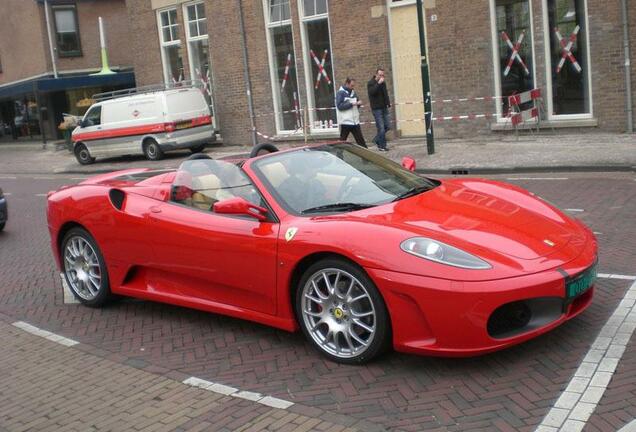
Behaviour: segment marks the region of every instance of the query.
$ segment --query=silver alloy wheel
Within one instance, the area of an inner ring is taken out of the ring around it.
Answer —
[[[319,271],[312,275],[302,289],[301,298],[302,317],[307,330],[313,339],[322,349],[330,354],[340,358],[351,358],[359,355],[366,351],[373,341],[376,333],[376,312],[368,291],[360,281],[348,272],[335,268],[327,268]]]
[[[90,157],[88,150],[86,148],[82,148],[80,151],[79,155],[81,160],[87,161],[91,158]]]
[[[80,236],[72,236],[66,243],[64,254],[65,270],[66,278],[74,292],[83,299],[89,301],[93,300],[99,293],[102,277],[101,270],[96,252],[88,241],[84,238]]]

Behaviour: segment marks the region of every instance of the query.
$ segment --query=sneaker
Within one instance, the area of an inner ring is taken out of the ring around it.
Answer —
[[[380,147],[379,150],[379,151],[384,152],[388,152],[389,150],[389,149],[384,147]]]

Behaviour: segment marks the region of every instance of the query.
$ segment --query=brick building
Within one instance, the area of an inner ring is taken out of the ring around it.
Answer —
[[[134,54],[126,48],[131,37],[125,0],[48,0],[50,35],[53,53],[52,59],[43,0],[1,0],[2,12],[0,16],[0,115],[1,135],[34,136],[40,135],[43,128],[48,137],[61,135],[56,126],[62,121],[62,113],[81,115],[87,109],[86,102],[93,93],[135,86],[132,68]],[[101,63],[98,21],[100,15],[104,20],[109,48],[110,67],[118,74],[97,76],[90,75],[101,70]]]
[[[398,104],[393,109],[399,136],[420,136],[424,133],[422,95],[416,1],[406,0],[260,0],[238,1],[126,0],[133,39],[135,73],[139,84],[210,78],[217,126],[227,144],[249,143],[251,131],[240,21],[242,12],[246,37],[247,64],[257,131],[280,140],[301,139],[299,128],[306,114],[312,139],[336,136],[334,93],[347,75],[358,79],[358,91],[366,102],[366,82],[380,64],[387,72],[390,94]],[[496,118],[436,123],[437,136],[468,136],[510,129],[506,96],[539,87],[543,92],[542,126],[553,128],[594,128],[623,133],[627,127],[622,17],[620,0],[424,0],[426,32],[434,100],[493,96],[498,99],[434,104],[435,116],[493,113]],[[522,39],[511,69],[505,70],[513,51],[505,40],[504,32],[513,46]],[[565,62],[559,66],[564,51],[559,36],[565,45],[572,40]],[[630,7],[630,25],[636,25],[636,8]],[[364,130],[368,138],[373,135],[373,126],[367,125]],[[636,33],[631,32],[631,47],[636,45]],[[363,120],[371,120],[370,113],[364,112]],[[323,58],[325,75],[319,74]],[[288,63],[288,79],[284,78]]]

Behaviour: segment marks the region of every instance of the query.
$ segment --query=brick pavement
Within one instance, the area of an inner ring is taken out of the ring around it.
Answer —
[[[13,432],[30,431],[82,432],[95,431],[242,431],[246,432],[269,431],[312,431],[353,432],[359,429],[293,413],[285,410],[266,407],[253,402],[189,386],[175,380],[106,359],[29,334],[0,320],[0,344],[2,351],[0,366],[0,429]]]
[[[542,337],[509,350],[474,359],[440,359],[390,354],[367,366],[357,367],[337,365],[324,360],[310,349],[300,335],[292,335],[251,323],[176,307],[132,300],[119,301],[102,310],[94,310],[75,305],[64,305],[58,276],[53,269],[44,219],[44,200],[27,197],[38,189],[30,184],[17,182],[3,186],[14,191],[10,202],[14,215],[21,214],[0,238],[0,312],[80,341],[83,351],[154,373],[190,375],[290,400],[296,403],[295,413],[323,419],[345,417],[337,421],[345,425],[363,419],[387,429],[422,430],[532,430],[542,419],[567,384],[590,345],[628,286],[625,281],[599,280],[595,303],[579,318]],[[636,189],[632,175],[568,174],[572,181],[512,181],[537,193],[564,208],[583,208],[585,212],[576,214],[599,233],[602,272],[635,274],[636,232],[632,217],[636,209]],[[633,343],[598,409],[588,426],[594,430],[615,430],[614,426],[627,423],[636,407]]]

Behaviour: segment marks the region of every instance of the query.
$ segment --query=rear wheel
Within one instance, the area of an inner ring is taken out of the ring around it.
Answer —
[[[87,165],[91,164],[95,162],[95,158],[91,156],[89,151],[84,144],[78,144],[75,148],[74,153],[76,158],[79,163],[83,165]]]
[[[145,139],[143,147],[143,151],[146,158],[153,161],[159,160],[163,158],[164,154],[159,145],[154,139]]]
[[[111,294],[105,261],[97,244],[93,238],[85,229],[77,227],[70,230],[64,237],[62,241],[61,254],[62,268],[66,282],[74,295],[82,304],[93,307],[100,307],[111,298]]]
[[[190,150],[193,154],[198,153],[200,153],[205,149],[206,145],[204,144],[194,147],[191,147]]]
[[[383,300],[373,281],[358,267],[343,259],[325,259],[314,264],[304,273],[298,285],[295,305],[297,317],[304,334],[314,347],[324,355],[334,361],[349,364],[361,364],[369,361],[387,349],[390,338],[390,326],[388,313]]]

